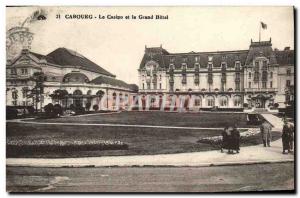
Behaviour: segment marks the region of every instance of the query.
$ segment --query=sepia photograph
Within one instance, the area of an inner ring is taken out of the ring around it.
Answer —
[[[11,193],[117,193],[121,192],[132,193],[216,193],[267,192],[296,193],[295,130],[296,126],[295,87],[296,80],[295,57],[295,8],[291,6],[143,6],[136,7],[115,6],[6,6],[6,12],[6,79],[6,192]]]

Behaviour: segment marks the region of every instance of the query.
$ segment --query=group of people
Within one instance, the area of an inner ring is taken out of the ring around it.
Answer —
[[[225,127],[224,131],[222,133],[222,137],[221,152],[223,152],[225,148],[226,149],[227,149],[229,154],[234,154],[234,150],[237,153],[239,153],[240,149],[240,134],[239,130],[238,130],[236,125],[233,127]]]
[[[229,154],[234,154],[235,150],[235,153],[239,153],[240,149],[240,133],[236,125],[233,127],[225,127],[222,133],[221,152],[224,152],[224,149],[227,149]],[[294,133],[294,127],[292,123],[288,123],[285,119],[284,124],[282,132],[283,154],[286,154],[286,150],[287,150],[289,154],[293,149]],[[261,125],[260,128],[261,136],[264,147],[271,147],[270,143],[272,139],[272,128],[271,124],[264,120]]]

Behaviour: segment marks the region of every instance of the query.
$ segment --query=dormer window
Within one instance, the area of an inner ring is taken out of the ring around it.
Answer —
[[[208,61],[211,62],[213,61],[213,56],[208,56]]]
[[[235,68],[238,69],[240,69],[240,62],[236,62],[235,64]]]
[[[223,69],[227,68],[226,67],[226,63],[221,63],[222,70]]]
[[[199,56],[195,56],[195,62],[199,62],[200,61],[200,57]]]
[[[173,63],[175,62],[175,58],[174,57],[170,57],[170,62]]]
[[[263,66],[266,67],[267,67],[267,61],[265,61],[267,60],[263,61]]]
[[[222,55],[222,60],[226,60],[227,58],[227,56],[226,55]]]
[[[185,57],[182,58],[183,63],[186,63],[187,62],[187,58]]]

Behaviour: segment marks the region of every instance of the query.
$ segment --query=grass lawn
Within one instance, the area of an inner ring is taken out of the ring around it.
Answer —
[[[99,156],[157,154],[191,152],[204,151],[218,149],[216,146],[204,143],[197,143],[200,137],[207,137],[220,135],[221,130],[207,130],[173,129],[151,128],[120,127],[112,126],[83,126],[61,125],[38,125],[27,123],[11,123],[7,122],[7,139],[12,140],[60,140],[77,141],[100,140],[118,140],[125,143],[130,147],[126,150],[82,151],[39,151],[38,149],[29,153],[21,150],[17,152],[7,152],[7,157],[76,157]],[[222,127],[227,124],[231,124],[238,123],[238,127],[249,127],[246,123],[246,114],[228,114],[206,113],[202,114],[186,113],[181,114],[177,113],[151,112],[139,113],[141,112],[123,112],[119,114],[103,115],[93,115],[85,117],[71,117],[43,120],[36,121],[51,122],[88,123],[107,123],[130,124],[162,125],[167,126]],[[241,146],[261,144],[260,136],[258,135],[246,142],[242,142]],[[281,134],[273,134],[274,140],[279,138]]]
[[[247,124],[247,113],[208,113],[204,112],[196,113],[183,113],[173,112],[171,113],[158,111],[156,112],[126,112],[116,113],[104,115],[94,115],[79,117],[68,117],[52,119],[40,119],[35,121],[40,122],[56,122],[79,123],[101,123],[124,124],[149,125],[170,126],[193,127],[207,127],[216,128],[220,127],[222,128],[228,125],[232,125],[236,124],[240,127],[253,127],[248,125]]]

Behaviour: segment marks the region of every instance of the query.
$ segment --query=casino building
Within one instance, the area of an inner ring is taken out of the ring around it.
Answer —
[[[139,94],[143,100],[150,97],[151,101],[150,106],[153,108],[160,108],[163,98],[167,98],[165,103],[167,106],[175,96],[175,106],[182,104],[186,107],[196,110],[217,108],[220,109],[242,110],[251,112],[255,110],[272,111],[278,106],[280,108],[285,108],[293,98],[294,88],[294,51],[287,47],[284,50],[274,49],[272,47],[271,37],[269,41],[251,42],[248,50],[244,50],[205,52],[171,53],[161,47],[145,47],[145,52],[138,70],[139,74]]]
[[[126,108],[132,97],[138,90],[137,86],[132,84],[128,84],[120,80],[116,79],[116,76],[77,52],[66,48],[59,48],[46,55],[42,55],[31,51],[28,46],[28,41],[32,39],[28,28],[22,27],[12,28],[8,33],[9,37],[7,51],[9,55],[11,49],[15,56],[7,56],[6,75],[6,105],[23,107],[28,106],[36,106],[39,110],[49,103],[58,104],[67,109],[72,105],[85,107],[86,103],[91,103],[91,110],[95,103],[101,108],[113,110]],[[44,73],[42,84],[41,95],[37,105],[33,97],[28,97],[29,90],[33,90],[37,82],[33,79],[34,73]],[[19,50],[18,54],[14,51]],[[104,95],[107,99],[103,99]]]

